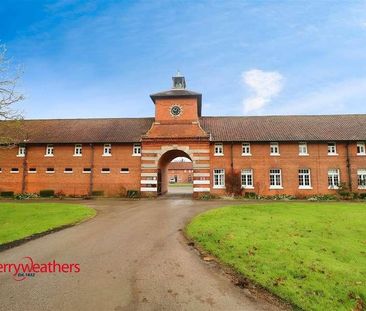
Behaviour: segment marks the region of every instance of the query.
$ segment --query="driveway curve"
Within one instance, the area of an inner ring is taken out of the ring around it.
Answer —
[[[234,286],[226,276],[201,260],[186,242],[180,230],[195,215],[208,209],[224,205],[222,202],[205,202],[169,197],[167,199],[132,201],[108,200],[87,201],[81,202],[97,209],[98,215],[93,219],[81,224],[43,237],[0,253],[0,263],[20,262],[22,257],[29,256],[36,262],[44,263],[54,260],[67,263],[79,263],[81,272],[71,274],[40,274],[20,282],[14,281],[9,273],[0,273],[0,310],[110,310],[114,311],[133,310],[276,310],[276,307],[263,300],[251,296],[249,292]]]

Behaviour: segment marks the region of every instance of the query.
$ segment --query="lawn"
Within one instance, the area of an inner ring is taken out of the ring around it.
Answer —
[[[0,244],[2,244],[27,237],[34,234],[39,233],[65,225],[75,223],[87,218],[94,216],[96,212],[92,209],[82,205],[76,204],[48,203],[23,203],[13,202],[11,203],[0,203]]]
[[[195,217],[186,229],[186,233],[202,247],[238,272],[284,299],[305,310],[363,310],[366,306],[366,203],[340,203],[274,202],[270,203],[250,204],[226,207],[212,210]]]

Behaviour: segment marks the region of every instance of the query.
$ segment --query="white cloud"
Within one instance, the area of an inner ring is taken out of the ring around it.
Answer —
[[[270,102],[272,98],[276,97],[281,91],[283,87],[283,76],[279,72],[275,71],[265,71],[257,69],[251,69],[253,70],[246,71],[242,73],[242,79],[244,84],[251,89],[254,95],[248,98],[244,99],[243,103],[244,107],[244,112],[246,113],[262,109],[265,106]]]

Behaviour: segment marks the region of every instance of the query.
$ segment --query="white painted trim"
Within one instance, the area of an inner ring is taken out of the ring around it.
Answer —
[[[157,180],[141,180],[141,184],[157,184]]]
[[[113,155],[111,154],[102,154],[103,157],[111,157]]]
[[[210,177],[210,173],[194,173],[193,176],[196,177]]]
[[[253,155],[250,153],[242,153],[242,156],[245,157],[247,156],[248,157]]]
[[[210,184],[210,180],[193,180],[193,184],[199,184],[197,185],[202,184]]]
[[[73,154],[73,157],[82,157],[82,154]]]
[[[195,150],[190,150],[191,153],[210,153],[210,150],[208,149],[199,149]]]
[[[242,186],[242,189],[254,189],[254,186]]]
[[[151,157],[143,156],[142,155],[141,160],[153,161],[158,160],[158,157]]]
[[[157,177],[157,173],[141,173],[141,176],[144,177]]]
[[[285,189],[281,186],[270,186],[269,189],[272,190],[280,190]]]
[[[210,160],[210,157],[206,156],[193,156],[192,159],[193,161],[198,160]]]
[[[199,188],[193,188],[193,191],[196,192],[210,192],[210,188],[201,188],[197,187]]]
[[[156,164],[142,164],[141,167],[144,168],[151,168],[156,169],[157,168]]]
[[[44,157],[54,157],[54,154],[45,154]]]
[[[141,153],[137,154],[132,154],[132,156],[137,157],[141,157]]]
[[[142,192],[157,192],[157,188],[155,187],[141,187],[140,190]]]
[[[194,169],[209,168],[210,166],[210,164],[194,164],[193,166],[193,170]]]
[[[15,156],[20,157],[25,157],[25,154],[18,154]]]
[[[303,190],[310,190],[314,188],[310,186],[309,186],[299,186],[298,189]]]

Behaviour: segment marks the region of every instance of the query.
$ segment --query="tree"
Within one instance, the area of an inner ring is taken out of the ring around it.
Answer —
[[[20,142],[21,126],[22,114],[14,108],[14,104],[24,99],[24,96],[15,90],[21,74],[20,68],[14,68],[11,63],[11,62],[6,56],[7,49],[4,45],[0,45],[0,145],[8,147]]]

